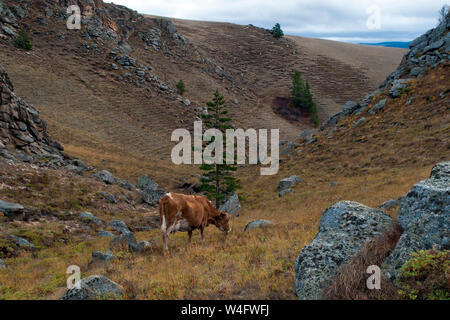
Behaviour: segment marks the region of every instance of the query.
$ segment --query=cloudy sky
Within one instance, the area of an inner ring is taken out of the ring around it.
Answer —
[[[277,0],[130,0],[114,0],[109,2],[124,5],[143,13],[177,18],[212,21],[231,22],[245,25],[249,24],[270,29],[278,21],[286,34],[298,35],[358,43],[364,42],[409,41],[420,35],[437,24],[439,9],[446,4],[450,4],[450,0]]]

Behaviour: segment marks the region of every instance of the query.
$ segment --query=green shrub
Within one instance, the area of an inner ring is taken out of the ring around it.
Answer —
[[[401,268],[397,285],[400,288],[399,293],[404,299],[419,300],[450,300],[450,294],[448,286],[450,275],[450,257],[449,250],[440,251],[434,250],[426,251],[422,250],[413,254],[411,259],[404,264]]]
[[[18,33],[18,35],[15,40],[15,45],[18,47],[28,51],[32,49],[32,44],[27,34],[24,29],[20,29]]]
[[[177,92],[179,95],[183,95],[185,92],[186,91],[184,82],[181,80],[176,84]]]
[[[319,125],[319,120],[318,115],[317,106],[313,99],[313,96],[310,90],[310,86],[308,81],[304,81],[300,72],[296,70],[293,76],[291,93],[292,95],[292,102],[294,106],[298,108],[303,112],[311,114],[313,123],[317,126]]]
[[[284,36],[284,32],[283,32],[279,23],[276,23],[274,27],[272,28],[271,33],[272,33],[274,37],[278,39],[283,37]]]

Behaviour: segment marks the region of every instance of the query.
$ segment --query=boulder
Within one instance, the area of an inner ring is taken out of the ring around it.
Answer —
[[[35,248],[34,244],[31,243],[27,240],[23,238],[15,236],[11,236],[11,239],[16,243],[18,247],[23,249],[34,250]]]
[[[155,190],[158,188],[158,184],[151,179],[148,175],[144,175],[140,177],[139,177],[137,185],[136,184],[137,188],[138,188],[142,190]]]
[[[284,179],[280,181],[278,186],[277,189],[280,192],[284,190],[288,189],[296,185],[300,182],[302,181],[299,177],[294,175],[294,176],[289,177]]]
[[[112,220],[109,225],[111,226],[120,233],[122,234],[131,233],[131,232],[125,222],[124,222],[120,220]]]
[[[401,202],[402,198],[397,198],[399,199],[392,199],[385,202],[376,208],[378,209],[382,209],[387,210],[396,208]]]
[[[131,252],[141,253],[151,246],[151,244],[150,243],[146,241],[142,241],[138,243],[133,233],[129,232],[128,233],[124,233],[117,237],[112,240],[111,245],[111,250],[121,250],[126,249]]]
[[[340,268],[349,262],[362,247],[364,243],[371,241],[382,235],[386,231],[394,224],[393,219],[379,210],[370,208],[356,202],[344,201],[333,205],[326,210],[321,219],[318,233],[314,239],[310,244],[303,248],[295,263],[296,280],[295,285],[295,290],[299,299],[304,300],[312,300],[321,299],[323,290],[330,285],[333,277],[338,273]]]
[[[107,253],[104,253],[100,251],[97,251],[92,253],[92,262],[95,263],[107,263],[116,259],[116,255],[115,257],[109,250]]]
[[[104,224],[99,218],[95,217],[92,213],[86,212],[81,212],[79,215],[79,219],[86,222],[95,224],[96,225],[100,226]]]
[[[114,184],[115,182],[114,176],[108,171],[106,170],[102,170],[93,175],[94,177],[103,182],[110,185]]]
[[[293,190],[289,188],[284,190],[283,190],[279,192],[279,196],[280,198],[283,197],[288,194],[293,192]]]
[[[429,179],[418,183],[410,190],[406,196],[402,198],[398,215],[398,220],[404,231],[395,248],[386,259],[382,267],[388,277],[394,279],[397,277],[399,269],[405,262],[411,258],[411,254],[419,250],[427,250],[436,247],[441,250],[450,250],[450,162],[444,162],[437,165],[433,168]]]
[[[241,207],[238,195],[236,194],[235,194],[227,200],[220,208],[219,210],[227,212],[227,213],[235,216],[239,216],[239,214]]]
[[[357,103],[352,101],[348,101],[342,108],[341,111],[340,111],[331,117],[321,125],[321,131],[323,131],[328,128],[335,127],[341,119],[342,119],[347,116],[352,114],[357,111],[360,107],[361,106]]]
[[[115,297],[119,298],[123,296],[124,290],[121,286],[107,278],[103,276],[99,275],[94,275],[83,279],[71,289],[66,292],[62,298],[62,300],[90,300]],[[76,286],[79,285],[79,288]]]
[[[273,223],[267,220],[259,220],[255,221],[248,223],[244,229],[244,233],[245,232],[252,229],[257,228],[261,228],[274,225],[273,224]]]
[[[141,195],[142,197],[142,201],[147,204],[152,206],[157,205],[159,200],[166,194],[166,191],[157,189],[158,190],[156,190],[147,189],[143,191]]]
[[[117,202],[117,201],[116,197],[112,194],[105,192],[99,192],[100,195],[106,200],[110,203],[112,204],[116,204]]]
[[[12,218],[16,216],[16,215],[23,214],[24,210],[24,208],[22,205],[15,203],[11,203],[4,201],[0,200],[0,212],[3,212],[6,217]]]
[[[112,233],[108,231],[102,230],[103,231],[99,231],[97,235],[100,237],[114,237],[116,236]]]

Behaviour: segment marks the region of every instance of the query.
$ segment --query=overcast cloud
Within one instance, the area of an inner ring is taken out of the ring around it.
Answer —
[[[186,19],[227,22],[242,24],[252,24],[259,27],[270,28],[278,21],[286,34],[306,36],[358,43],[363,42],[410,41],[436,25],[438,20],[438,11],[445,4],[449,4],[448,0],[133,0],[132,0],[114,0],[109,2],[124,5],[141,13]],[[373,17],[369,22],[370,29],[367,24],[369,17]],[[378,11],[380,13],[378,21],[376,16]]]

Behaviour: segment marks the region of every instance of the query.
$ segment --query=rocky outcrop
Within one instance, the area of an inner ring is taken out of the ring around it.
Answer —
[[[299,177],[294,175],[294,176],[289,177],[284,179],[280,181],[278,185],[277,190],[279,192],[279,196],[282,197],[287,194],[292,192],[292,189],[290,189],[302,181]]]
[[[446,249],[450,249],[450,162],[445,162],[437,165],[432,169],[430,178],[415,185],[402,200],[398,214],[398,220],[404,231],[400,239],[395,248],[384,262],[382,269],[389,278],[396,279],[400,267],[411,258],[411,254],[419,250],[427,250],[435,247],[441,250]]]
[[[389,97],[378,102],[369,110],[369,114],[375,114],[383,110],[389,100],[398,98],[407,86],[409,80],[422,76],[429,70],[449,62],[450,52],[450,12],[436,28],[430,30],[410,43],[410,50],[404,57],[398,68],[388,76],[386,80],[381,84],[379,89],[368,95],[359,103],[349,101],[343,106],[342,110],[322,123],[321,127],[321,131],[336,127],[341,120],[351,115],[357,115],[361,114],[365,111],[376,95],[386,91]]]
[[[111,298],[119,298],[123,296],[124,290],[121,286],[107,278],[103,276],[99,275],[94,275],[80,280],[78,284],[79,286],[78,288],[77,284],[72,288],[67,291],[62,298],[62,300],[89,300]]]
[[[394,222],[389,216],[378,210],[370,208],[355,202],[344,201],[336,204],[327,209],[322,216],[318,233],[313,241],[302,250],[295,263],[296,281],[295,290],[299,299],[303,300],[318,299],[322,299],[322,291],[329,286],[333,277],[339,272],[340,268],[349,262],[362,247],[364,243],[371,241],[380,236],[392,226]]]
[[[0,64],[0,142],[2,147],[9,149],[9,153],[14,153],[18,150],[27,154],[35,156],[47,156],[50,158],[58,158],[62,159],[61,151],[63,150],[62,146],[51,138],[48,134],[46,128],[46,123],[40,118],[37,110],[32,106],[26,103],[20,98],[15,95],[13,86],[4,68]]]
[[[79,219],[83,221],[92,224],[96,224],[94,225],[100,226],[104,225],[103,221],[96,217],[91,213],[87,212],[81,212],[78,217],[79,217]]]
[[[227,212],[227,213],[235,216],[239,216],[239,214],[241,207],[238,195],[236,194],[235,194],[227,200],[220,208],[219,210]]]

